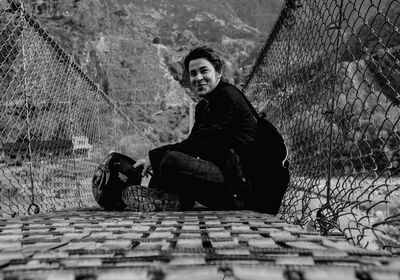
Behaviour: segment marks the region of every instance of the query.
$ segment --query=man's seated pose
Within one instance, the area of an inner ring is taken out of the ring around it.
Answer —
[[[188,75],[191,88],[201,99],[196,106],[194,125],[188,138],[179,143],[163,146],[149,151],[147,159],[139,159],[133,167],[142,168],[142,175],[146,177],[151,168],[153,173],[148,187],[138,186],[131,186],[123,190],[122,199],[129,210],[138,211],[187,210],[192,208],[196,201],[210,209],[217,210],[248,209],[276,214],[289,180],[281,172],[282,162],[269,162],[268,158],[260,159],[258,144],[256,140],[257,132],[257,121],[251,109],[238,88],[222,80],[223,70],[223,62],[213,49],[206,47],[197,47],[189,52],[184,61],[184,67]]]

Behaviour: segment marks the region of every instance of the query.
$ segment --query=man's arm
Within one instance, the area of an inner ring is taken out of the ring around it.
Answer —
[[[192,153],[196,153],[200,156],[219,147],[226,147],[232,139],[228,139],[230,134],[228,133],[232,127],[235,113],[235,103],[231,95],[231,92],[221,91],[216,101],[215,108],[211,108],[212,112],[209,116],[202,116],[197,119],[190,135],[187,139],[179,143],[172,145],[172,149],[179,151],[196,156]]]

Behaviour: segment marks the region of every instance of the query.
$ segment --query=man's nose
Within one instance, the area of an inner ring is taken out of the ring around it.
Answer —
[[[195,74],[197,75],[194,77],[196,81],[198,81],[202,79],[202,77],[201,73],[197,73],[199,74]]]

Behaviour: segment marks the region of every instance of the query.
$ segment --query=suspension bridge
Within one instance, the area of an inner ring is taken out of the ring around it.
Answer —
[[[0,1],[0,245],[0,279],[188,279],[377,279],[400,279],[400,273],[400,93],[400,1],[318,0],[287,0],[244,86],[244,92],[257,109],[276,125],[288,145],[291,181],[277,216],[247,211],[200,211],[153,213],[115,212],[102,211],[93,199],[90,183],[94,169],[111,149],[141,159],[154,144],[144,133],[151,128],[129,118],[120,105],[105,94],[39,23],[16,1]]]

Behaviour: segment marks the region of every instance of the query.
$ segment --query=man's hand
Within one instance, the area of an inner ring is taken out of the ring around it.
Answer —
[[[141,159],[136,162],[133,166],[135,168],[142,167],[142,177],[147,177],[149,174],[150,169],[151,171],[151,164],[149,158],[144,158],[146,159]]]

